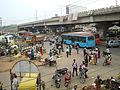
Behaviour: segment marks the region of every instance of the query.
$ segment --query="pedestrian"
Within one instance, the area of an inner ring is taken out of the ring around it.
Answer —
[[[0,80],[0,90],[3,90],[3,84]]]
[[[115,78],[111,77],[110,80],[110,84],[111,90],[115,90],[114,87],[115,87],[115,83],[113,83],[117,80]]]
[[[84,59],[86,67],[88,66],[88,61],[89,63],[88,58],[88,54],[86,53],[84,57]]]
[[[107,54],[111,52],[110,51],[109,48],[106,48],[106,52]]]
[[[76,72],[76,76],[78,76],[77,69],[78,68],[77,63],[75,59],[73,59],[72,68],[73,66],[73,71],[72,75],[74,78],[74,72]]]
[[[31,51],[31,55],[30,53],[31,57],[31,58],[29,59],[34,60],[34,48],[32,46]]]
[[[40,50],[41,55],[43,55],[43,49],[41,45]]]
[[[49,54],[50,58],[53,54],[53,53],[51,49],[50,48]]]
[[[63,43],[61,41],[61,46],[62,52],[64,52]]]
[[[59,43],[57,39],[56,44],[56,49],[58,49]]]
[[[72,45],[69,45],[69,55],[71,55],[72,47]]]
[[[61,53],[61,47],[60,43],[58,47],[59,53],[60,55]]]
[[[85,78],[88,78],[87,71],[88,73],[88,68],[86,66],[84,61],[83,61],[81,66],[80,64],[81,68],[81,74],[84,73],[85,73]]]
[[[91,59],[92,50],[90,50],[89,53],[89,63]]]
[[[79,46],[79,45],[76,46],[77,54],[79,54],[80,47]]]
[[[41,81],[41,85],[43,90],[45,90],[45,82],[43,81]]]
[[[12,90],[18,90],[18,84],[17,75],[15,74],[14,73],[12,85]]]
[[[98,48],[98,57],[100,63],[101,51],[100,53],[100,48]]]
[[[39,56],[39,62],[41,62],[42,57],[40,52],[38,52]]]
[[[84,57],[87,51],[86,46],[85,46],[83,50],[84,55]]]
[[[101,80],[100,76],[97,76],[97,78],[94,82],[96,85],[96,90],[101,90],[102,78]]]
[[[66,46],[66,51],[67,57],[68,59],[69,51],[68,46],[67,48]]]
[[[51,66],[53,62],[53,57],[52,55],[49,59],[49,66]]]
[[[98,51],[96,49],[94,53],[95,59],[95,66],[98,62]]]
[[[95,65],[95,60],[93,52],[90,56],[91,56],[90,64]]]

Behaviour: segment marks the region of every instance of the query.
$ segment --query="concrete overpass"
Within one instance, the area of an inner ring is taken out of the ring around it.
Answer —
[[[37,27],[52,26],[68,25],[77,24],[91,23],[106,22],[116,21],[120,21],[120,6],[111,6],[113,7],[103,8],[97,9],[88,11],[80,12],[76,14],[72,14],[64,16],[51,18],[37,21],[27,23],[18,25],[18,29],[29,28],[34,27],[32,26]]]

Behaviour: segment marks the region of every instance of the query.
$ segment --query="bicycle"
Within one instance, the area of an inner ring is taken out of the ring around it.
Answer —
[[[85,71],[82,72],[82,70],[79,74],[79,77],[80,83],[84,84],[86,80],[85,73]]]

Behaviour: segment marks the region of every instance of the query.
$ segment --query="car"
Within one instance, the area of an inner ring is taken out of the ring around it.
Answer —
[[[110,40],[105,43],[107,43],[107,47],[119,47],[120,45],[120,40]]]

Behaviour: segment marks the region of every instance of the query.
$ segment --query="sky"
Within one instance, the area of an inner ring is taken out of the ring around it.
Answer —
[[[112,5],[116,5],[116,0],[0,0],[0,16],[2,19],[2,25],[17,24],[19,24],[32,21],[38,20],[45,19],[55,16],[55,14],[56,14],[60,15],[58,16],[65,15],[65,8],[66,8],[65,6],[67,5],[75,9],[76,9],[75,5],[79,6],[83,6],[87,8],[87,10],[95,9],[104,7],[108,7]],[[117,0],[117,4],[120,5],[120,0]]]

